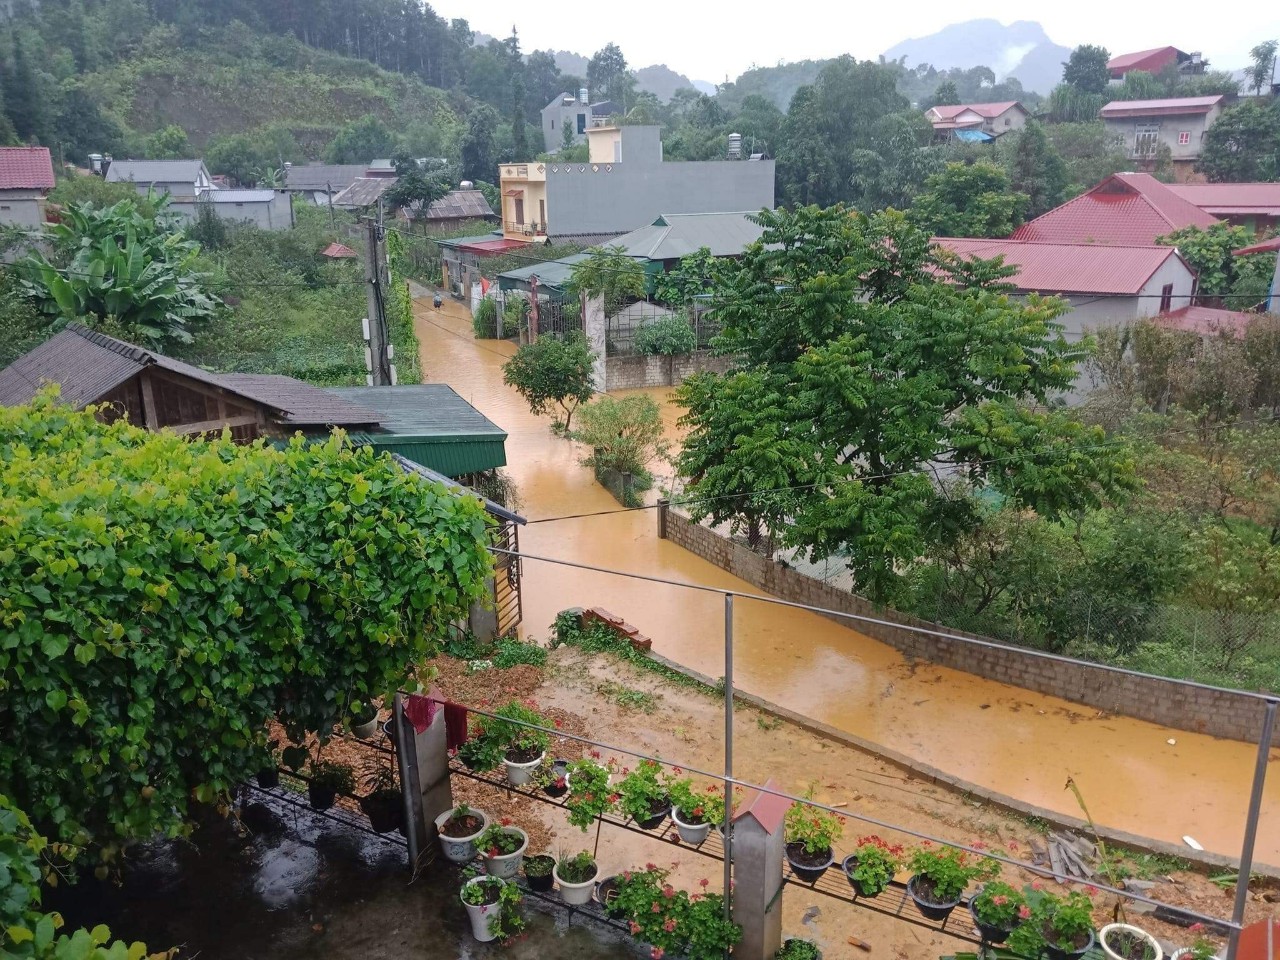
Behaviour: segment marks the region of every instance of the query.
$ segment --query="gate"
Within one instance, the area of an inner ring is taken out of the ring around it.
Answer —
[[[494,598],[497,615],[497,634],[501,637],[513,635],[522,618],[521,585],[519,557],[511,555],[519,551],[517,523],[504,519],[493,532],[493,546],[497,549],[511,553],[495,553],[494,586]]]

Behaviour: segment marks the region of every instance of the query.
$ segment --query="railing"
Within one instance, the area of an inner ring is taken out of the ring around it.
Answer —
[[[546,234],[546,224],[535,221],[525,222],[512,221],[508,220],[503,223],[505,233],[516,234],[528,236],[541,236]]]

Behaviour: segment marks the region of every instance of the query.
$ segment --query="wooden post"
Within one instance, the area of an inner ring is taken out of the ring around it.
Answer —
[[[784,820],[791,803],[785,798],[753,788],[732,820],[734,886],[732,902],[732,919],[742,927],[743,938],[733,951],[734,960],[771,960],[780,948],[782,940],[782,900],[785,841]],[[768,789],[781,789],[771,777],[764,786]]]

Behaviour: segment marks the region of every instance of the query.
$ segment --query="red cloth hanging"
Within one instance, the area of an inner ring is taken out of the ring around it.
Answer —
[[[444,717],[446,729],[446,749],[451,752],[455,751],[468,741],[468,711],[464,705],[444,702]]]
[[[429,727],[435,717],[437,700],[418,694],[412,694],[407,697],[404,710],[405,715],[409,720],[417,734],[421,734]]]

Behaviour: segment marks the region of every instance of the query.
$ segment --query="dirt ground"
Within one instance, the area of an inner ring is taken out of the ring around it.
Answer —
[[[545,671],[529,667],[471,672],[463,662],[440,657],[438,682],[448,698],[483,708],[532,697],[542,711],[558,719],[563,730],[661,757],[671,762],[713,771],[723,766],[723,715],[721,702],[706,691],[677,684],[607,655],[588,655],[564,646],[551,652]],[[976,843],[1025,860],[1045,826],[1020,820],[968,797],[917,779],[867,753],[822,738],[745,706],[735,711],[735,769],[737,777],[759,783],[772,776],[785,790],[800,794],[812,789],[814,799],[850,812],[836,858],[860,836],[874,833],[911,847],[913,838],[856,821],[855,814],[958,842]],[[818,940],[828,960],[866,956],[847,943],[850,937],[869,942],[875,954],[906,960],[932,958],[970,948],[955,938],[790,885],[784,895],[784,935]],[[567,823],[563,811],[455,776],[455,795],[491,813],[511,817],[531,834],[530,852],[570,853],[592,846],[595,831],[585,834]],[[673,877],[688,889],[706,876],[718,890],[722,865],[676,845],[606,827],[599,846],[602,876],[649,862],[673,866]],[[1230,916],[1233,888],[1221,889],[1201,875],[1183,870],[1164,874],[1173,864],[1147,860],[1127,865],[1153,882],[1150,897],[1216,917]],[[1196,937],[1184,928],[1136,914],[1130,906],[1128,916],[1170,946],[1189,945]],[[1273,890],[1251,892],[1248,922],[1274,914]],[[1098,926],[1110,921],[1116,898],[1096,895]],[[551,747],[554,756],[580,756],[581,745],[563,738]],[[1022,870],[1011,878],[1007,867],[1003,878],[1018,885],[1038,878]],[[630,758],[605,751],[626,766]]]

